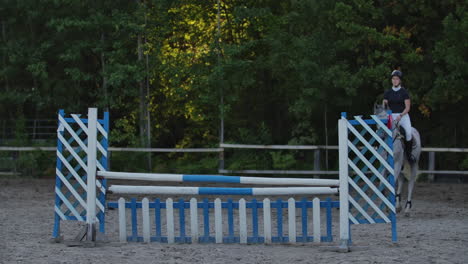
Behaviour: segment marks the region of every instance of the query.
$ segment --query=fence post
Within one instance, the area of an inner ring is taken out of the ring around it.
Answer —
[[[428,168],[429,171],[434,171],[435,167],[435,152],[429,152],[428,155],[429,155]],[[435,175],[433,173],[429,173],[428,178],[429,182],[434,182],[435,178]]]
[[[224,148],[221,148],[221,151],[219,153],[219,162],[218,166],[219,164],[218,171],[220,172],[224,170]]]
[[[6,128],[5,130],[6,124],[6,120],[2,120],[2,137],[1,135],[0,139],[4,139],[8,138],[6,136]]]
[[[340,209],[340,250],[345,251],[349,251],[349,241],[350,237],[349,232],[349,214],[348,185],[348,132],[347,121],[345,117],[342,117],[338,122],[339,146],[339,173],[340,185],[339,189]]]
[[[316,149],[315,151],[314,149],[314,171],[320,171],[320,149]],[[321,176],[322,175],[314,174],[314,178],[320,178]]]
[[[34,119],[33,124],[33,134],[32,138],[35,139],[36,139],[36,133],[37,121],[38,120]]]
[[[97,150],[97,108],[88,108],[88,135],[87,158],[87,167],[87,204],[86,213],[87,231],[86,240],[90,242],[92,241],[96,241],[96,174],[97,166],[96,162]]]

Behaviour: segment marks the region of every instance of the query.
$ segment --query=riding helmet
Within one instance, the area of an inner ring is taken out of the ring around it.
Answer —
[[[397,70],[395,70],[391,73],[391,77],[396,76],[398,76],[401,80],[403,76],[403,75],[401,71]]]

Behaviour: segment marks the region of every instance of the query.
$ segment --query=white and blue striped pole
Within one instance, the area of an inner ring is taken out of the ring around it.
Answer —
[[[151,194],[174,195],[249,195],[253,196],[270,195],[294,195],[305,194],[309,195],[330,194],[338,194],[338,188],[324,187],[290,187],[252,188],[237,188],[215,187],[186,187],[164,186],[141,186],[119,185],[111,185],[108,190],[110,193],[123,194]]]
[[[327,179],[293,178],[278,178],[256,177],[235,176],[215,175],[200,175],[178,174],[160,174],[138,173],[103,171],[99,171],[97,176],[107,179],[134,180],[165,182],[202,182],[225,183],[251,184],[258,185],[295,185],[318,186],[339,186],[340,182],[339,180]]]

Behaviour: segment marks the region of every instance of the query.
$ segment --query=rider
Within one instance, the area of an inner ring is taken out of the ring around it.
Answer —
[[[409,115],[411,104],[410,98],[408,93],[406,89],[401,86],[401,83],[403,75],[401,71],[395,69],[391,74],[391,79],[393,87],[384,92],[384,97],[383,104],[388,106],[392,112],[392,118],[403,127],[405,131],[406,137],[405,151],[409,162],[413,162],[416,160],[412,154],[412,146],[413,146],[411,121]]]

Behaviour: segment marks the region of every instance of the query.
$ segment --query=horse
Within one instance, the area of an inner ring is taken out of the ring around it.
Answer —
[[[406,155],[404,146],[405,142],[404,135],[400,130],[399,124],[396,122],[392,122],[392,126],[394,169],[394,173],[396,180],[396,185],[397,189],[396,194],[396,203],[395,205],[397,213],[401,212],[402,208],[401,203],[401,193],[403,188],[404,178],[402,171],[405,165],[410,167],[410,174],[408,178],[408,193],[404,211],[405,216],[409,216],[412,208],[412,195],[417,174],[419,161],[422,148],[421,145],[421,140],[419,132],[413,126],[411,132],[413,139],[412,154],[414,158],[414,162],[409,162]],[[376,115],[381,119],[388,119],[387,109],[381,104],[374,104],[374,114]]]

